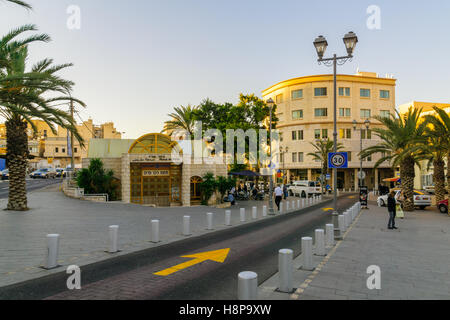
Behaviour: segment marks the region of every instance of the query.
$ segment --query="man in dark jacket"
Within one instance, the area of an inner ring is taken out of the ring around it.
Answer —
[[[389,230],[398,229],[395,225],[396,209],[396,205],[395,192],[391,192],[388,197],[387,206],[389,214],[389,219],[388,228]]]

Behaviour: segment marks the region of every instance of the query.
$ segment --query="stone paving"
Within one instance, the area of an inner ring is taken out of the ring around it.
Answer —
[[[182,233],[182,222],[184,214],[191,216],[191,231],[194,236],[229,228],[225,226],[225,209],[198,207],[155,208],[119,203],[93,203],[67,198],[55,186],[29,193],[29,205],[31,210],[25,213],[11,212],[0,210],[0,287],[62,271],[70,265],[74,264],[80,266],[110,258],[110,254],[106,253],[109,239],[108,230],[109,225],[119,225],[119,255],[162,245],[186,238]],[[46,253],[46,234],[60,233],[59,263],[62,267],[49,271],[42,268]],[[258,218],[262,219],[262,208],[266,203],[259,201],[240,202],[232,208],[232,226],[241,225],[239,211],[241,207],[246,208],[247,223],[252,223],[251,207],[258,206]],[[160,219],[160,243],[154,244],[150,242],[151,223],[153,219]],[[207,231],[206,212],[214,212],[214,231]],[[0,207],[6,207],[6,200],[0,200]]]
[[[450,217],[430,210],[405,213],[405,219],[397,219],[398,230],[387,230],[388,217],[387,209],[370,205],[370,210],[364,210],[347,232],[343,241],[339,241],[335,247],[330,249],[326,257],[313,257],[317,268],[313,271],[297,270],[301,260],[301,256],[294,260],[293,286],[297,289],[291,294],[277,292],[278,282],[278,274],[261,284],[258,291],[259,299],[280,300],[406,300],[450,300]],[[368,290],[367,281],[371,274],[367,274],[367,267],[377,265],[381,270],[381,289]]]

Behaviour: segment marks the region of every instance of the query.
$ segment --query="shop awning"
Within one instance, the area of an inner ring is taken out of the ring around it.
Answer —
[[[388,178],[383,180],[383,182],[401,182],[401,181],[400,177],[396,177],[394,178]]]

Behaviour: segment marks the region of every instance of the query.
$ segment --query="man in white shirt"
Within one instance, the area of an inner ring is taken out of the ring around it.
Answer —
[[[278,211],[280,211],[280,204],[282,200],[283,195],[283,191],[281,187],[278,185],[275,189],[274,191],[275,195],[275,202],[278,208]]]

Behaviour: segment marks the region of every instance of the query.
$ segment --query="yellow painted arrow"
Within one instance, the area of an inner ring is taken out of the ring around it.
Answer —
[[[201,253],[190,255],[182,256],[182,258],[192,258],[193,260],[183,263],[161,271],[153,274],[160,276],[167,276],[177,272],[208,260],[214,261],[219,263],[223,263],[226,259],[229,253],[230,249],[222,249],[220,250]]]

